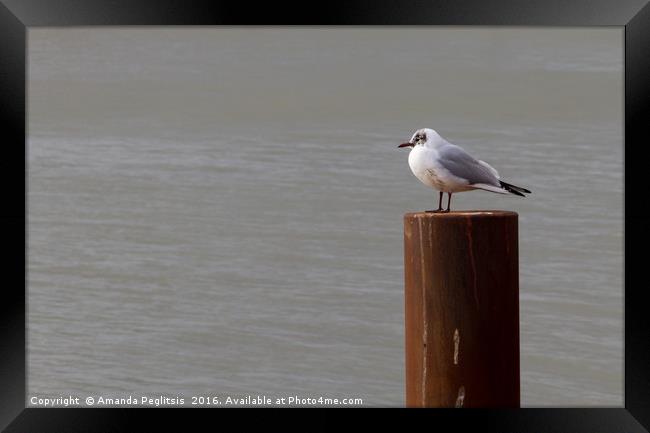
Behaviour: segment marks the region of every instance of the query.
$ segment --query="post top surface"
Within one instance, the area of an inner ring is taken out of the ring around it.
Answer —
[[[429,211],[411,212],[404,214],[404,218],[455,218],[465,218],[469,217],[474,218],[493,218],[514,217],[518,216],[517,212],[501,210],[457,210],[459,211],[443,212]]]

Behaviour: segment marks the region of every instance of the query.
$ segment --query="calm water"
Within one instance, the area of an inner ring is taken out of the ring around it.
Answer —
[[[454,196],[455,209],[498,208],[520,213],[521,345],[522,405],[623,405],[622,29],[417,28],[232,29],[228,28],[33,29],[29,31],[28,261],[28,396],[156,396],[231,395],[361,397],[366,405],[404,405],[402,214],[435,207],[436,194],[419,183],[408,170],[407,151],[395,148],[418,128],[430,127],[496,167],[505,180],[534,190],[528,200],[475,191]]]

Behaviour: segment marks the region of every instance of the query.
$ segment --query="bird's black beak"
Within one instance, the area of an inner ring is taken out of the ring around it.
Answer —
[[[398,148],[407,147],[413,147],[414,145],[413,143],[407,142],[405,143],[403,143],[398,146]]]

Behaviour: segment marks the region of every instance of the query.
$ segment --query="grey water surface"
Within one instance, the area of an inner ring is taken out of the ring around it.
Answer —
[[[191,396],[362,397],[364,405],[397,406],[404,405],[403,213],[436,207],[437,194],[418,182],[407,166],[408,150],[396,148],[417,129],[428,126],[498,169],[504,180],[534,191],[526,200],[479,191],[454,195],[454,209],[507,209],[520,214],[521,393],[523,406],[623,406],[623,29],[616,28],[375,27],[371,28],[107,28],[31,28],[28,37],[28,396],[182,396],[189,406]]]

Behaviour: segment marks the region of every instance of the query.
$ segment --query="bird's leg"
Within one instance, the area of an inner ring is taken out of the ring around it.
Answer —
[[[443,211],[442,204],[443,197],[443,193],[441,190],[439,193],[439,205],[437,210],[435,211],[437,212],[441,212]]]
[[[448,202],[446,212],[450,212],[450,205],[452,193],[448,193]]]

